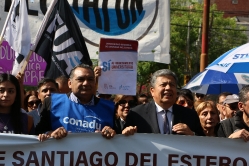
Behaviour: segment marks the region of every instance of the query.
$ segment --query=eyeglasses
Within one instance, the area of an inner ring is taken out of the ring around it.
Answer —
[[[179,100],[178,103],[178,105],[182,105],[182,106],[186,104],[184,103],[187,103],[189,107],[190,105],[190,107],[193,106],[193,102],[189,100]]]
[[[196,93],[196,97],[199,98],[203,98],[205,95],[204,94]]]
[[[120,106],[125,107],[125,106],[128,102],[129,107],[135,107],[137,104],[138,103],[134,100],[130,100],[128,101],[124,100],[120,100],[118,103]]]
[[[30,107],[34,106],[35,103],[37,106],[42,102],[39,100],[35,100],[37,101],[29,101],[28,103],[28,107]]]
[[[232,110],[237,110],[238,108],[238,103],[233,103],[229,104],[226,104],[226,107],[228,107]]]

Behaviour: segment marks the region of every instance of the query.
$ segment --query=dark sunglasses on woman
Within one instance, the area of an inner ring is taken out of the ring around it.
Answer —
[[[124,100],[120,100],[118,103],[119,105],[125,107],[125,106],[128,102],[129,107],[135,107],[137,104],[138,103],[134,100],[130,100],[128,101]]]
[[[40,100],[35,100],[37,101],[30,101],[28,102],[28,106],[31,107],[35,104],[38,106],[41,102]]]

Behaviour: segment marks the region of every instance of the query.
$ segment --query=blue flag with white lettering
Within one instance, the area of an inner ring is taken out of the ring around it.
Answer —
[[[36,48],[34,51],[39,55],[42,56],[47,63],[47,65],[44,76],[50,78],[54,79],[62,75],[69,76],[71,69],[77,65],[82,63],[87,64],[91,66],[92,64],[83,36],[81,32],[78,24],[70,6],[67,0],[54,0],[53,4],[49,7],[43,20],[42,25],[40,29],[37,34],[39,38],[36,44],[35,42]]]

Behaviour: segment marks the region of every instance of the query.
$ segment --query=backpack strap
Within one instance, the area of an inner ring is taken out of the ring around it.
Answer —
[[[29,134],[33,126],[33,117],[29,115],[27,115],[28,117],[28,132]]]

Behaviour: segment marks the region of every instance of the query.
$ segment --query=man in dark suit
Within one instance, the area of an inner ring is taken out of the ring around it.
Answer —
[[[175,103],[177,95],[177,78],[174,72],[170,70],[166,69],[156,71],[151,78],[151,86],[150,91],[154,101],[152,101],[146,104],[137,106],[131,110],[127,117],[125,128],[121,133],[127,135],[132,135],[136,132],[141,133],[153,133],[170,134],[193,135],[197,135],[204,136],[204,135],[197,113],[193,110],[177,105]]]

